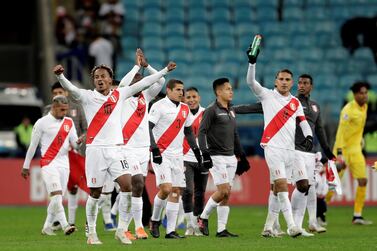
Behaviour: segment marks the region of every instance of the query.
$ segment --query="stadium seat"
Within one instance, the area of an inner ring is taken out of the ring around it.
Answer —
[[[188,15],[188,21],[191,22],[206,22],[208,18],[208,14],[206,10],[207,9],[201,8],[189,8]]]
[[[187,48],[187,43],[186,39],[182,36],[170,36],[165,38],[165,48],[167,51],[179,49],[183,49]]]
[[[286,6],[283,10],[283,20],[286,21],[295,21],[300,22],[303,18],[303,10],[299,7],[295,6],[291,7],[287,4],[287,8]]]
[[[169,51],[168,56],[169,60],[174,61],[179,60],[184,61],[188,63],[190,63],[192,61],[191,54],[190,52],[184,49],[173,49]]]
[[[164,28],[164,33],[165,37],[176,36],[184,36],[185,32],[185,28],[183,23],[175,22],[171,23],[167,23]]]
[[[168,9],[173,7],[178,8],[184,9],[186,0],[165,0],[163,1],[164,3],[164,8],[168,10]],[[129,0],[125,0],[127,1]]]
[[[209,28],[207,23],[205,22],[191,22],[188,26],[188,34],[190,37],[197,36],[209,36]]]
[[[272,35],[264,38],[264,41],[263,41],[266,47],[266,48],[277,49],[284,49],[288,47],[289,47],[289,40],[286,36],[278,35]]]
[[[164,43],[160,36],[145,36],[142,40],[141,45],[139,45],[142,49],[147,50],[151,50],[149,51],[156,50],[163,50],[164,46]]]
[[[176,6],[172,7],[167,8],[164,14],[165,23],[166,25],[173,24],[181,24],[183,25],[185,18],[184,7],[180,8]]]
[[[282,34],[283,31],[285,31],[283,24],[276,22],[270,21],[266,21],[268,22],[263,22],[261,25],[261,33],[265,36]],[[266,20],[270,20],[272,19],[268,19]],[[259,12],[258,15],[259,17]]]
[[[161,36],[163,34],[162,29],[162,27],[160,23],[157,23],[154,22],[150,23],[144,23],[143,26],[141,33],[143,37],[145,36],[152,35],[157,36]]]
[[[257,7],[261,7],[263,8],[267,7],[276,8],[278,4],[278,1],[276,0],[255,0],[256,4]]]
[[[349,55],[347,51],[343,48],[337,47],[333,48],[329,47],[325,53],[325,57],[328,59],[333,60],[343,60],[350,56]]]
[[[162,4],[163,1],[161,0],[142,0],[141,2],[142,6],[144,9],[153,8],[161,8]]]
[[[234,32],[234,28],[230,23],[226,22],[217,22],[212,25],[212,32],[214,36],[224,35],[225,36],[233,36]]]
[[[255,11],[250,7],[238,7],[234,9],[234,20],[236,25],[240,23],[250,23],[254,21],[256,21],[257,17],[255,16],[257,15]]]
[[[266,20],[273,21],[277,21],[277,10],[275,7],[267,6],[261,6],[257,8],[257,20],[261,21]]]
[[[366,78],[367,81],[373,86],[377,86],[377,74],[372,74],[374,75],[368,75]]]
[[[143,15],[143,21],[151,23],[152,22],[161,23],[163,19],[162,10],[159,8],[148,8],[144,10]]]
[[[257,34],[261,32],[261,30],[257,23],[253,22],[249,22],[247,23],[239,23],[235,25],[235,33],[239,36],[241,37],[246,36],[250,37],[254,35],[252,34]]]
[[[235,41],[233,37],[234,36],[223,35],[221,36],[217,36],[214,38],[214,42],[215,48],[219,50],[226,49],[235,49]]]
[[[194,63],[200,63],[200,62],[213,64],[215,61],[215,54],[210,51],[211,50],[205,49],[196,49],[192,51],[191,54],[193,62]]]
[[[196,49],[210,49],[211,45],[210,39],[207,37],[194,37],[188,40],[189,47],[193,50]]]
[[[231,19],[230,12],[229,13],[229,8],[223,7],[215,7],[217,8],[213,8],[211,12],[210,12],[212,20],[212,23],[228,21],[228,23]]]

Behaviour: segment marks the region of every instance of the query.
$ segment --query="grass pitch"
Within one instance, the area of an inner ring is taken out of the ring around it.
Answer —
[[[85,213],[84,208],[80,207],[77,216],[77,225],[79,230],[70,236],[66,236],[60,231],[57,236],[42,236],[40,232],[46,215],[46,207],[0,207],[0,250],[44,250],[53,251],[62,250],[66,251],[81,250],[122,250],[126,249],[139,250],[151,250],[155,251],[166,250],[172,251],[197,250],[230,250],[234,251],[243,250],[353,250],[361,251],[368,250],[377,250],[377,207],[369,207],[364,210],[364,217],[373,221],[375,224],[368,226],[355,226],[351,224],[353,208],[349,207],[330,207],[327,216],[329,224],[327,233],[318,234],[314,237],[308,238],[301,237],[294,239],[287,236],[281,238],[267,239],[260,237],[267,211],[266,207],[231,207],[228,226],[229,231],[239,234],[240,238],[216,238],[216,212],[210,217],[210,237],[193,237],[180,240],[167,240],[163,238],[165,233],[164,228],[160,227],[162,236],[158,239],[138,240],[131,245],[124,246],[114,239],[114,232],[104,232],[101,215],[98,219],[97,229],[100,239],[104,244],[100,246],[87,246],[84,233]],[[280,222],[285,229],[284,222],[281,215]],[[182,230],[178,231],[183,234]]]

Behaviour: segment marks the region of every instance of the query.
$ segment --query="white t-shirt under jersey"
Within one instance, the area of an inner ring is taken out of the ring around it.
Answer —
[[[149,115],[149,121],[155,124],[155,126],[152,131],[156,142],[157,143],[161,137],[170,126],[175,120],[182,106],[186,106],[188,113],[182,115],[186,118],[184,124],[180,125],[180,129],[178,134],[163,153],[169,156],[183,156],[183,147],[184,131],[184,127],[188,127],[192,125],[193,119],[192,114],[190,113],[187,105],[181,102],[177,107],[167,96],[154,104],[151,108]]]
[[[38,120],[33,127],[31,142],[26,155],[24,163],[23,168],[29,169],[31,161],[35,153],[38,143],[41,147],[41,155],[44,156],[47,150],[55,138],[59,131],[64,120],[64,119],[57,119],[49,113]],[[76,146],[76,142],[78,138],[75,127],[73,121],[72,122],[72,126],[66,138],[57,155],[49,165],[52,165],[65,168],[69,168],[68,152],[70,144]],[[71,118],[65,117],[65,119],[71,120]]]

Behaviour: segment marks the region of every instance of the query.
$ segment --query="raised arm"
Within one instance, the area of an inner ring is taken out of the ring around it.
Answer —
[[[64,67],[61,65],[56,65],[53,69],[53,71],[55,74],[58,80],[65,90],[69,91],[72,95],[74,99],[79,100],[81,96],[81,93],[79,88],[74,85],[67,79],[65,77],[63,73],[64,73]]]
[[[262,87],[260,83],[256,81],[255,76],[255,72],[256,64],[250,64],[249,62],[249,65],[247,75],[247,83],[249,87],[255,95],[259,97],[262,96],[265,89],[266,88]]]

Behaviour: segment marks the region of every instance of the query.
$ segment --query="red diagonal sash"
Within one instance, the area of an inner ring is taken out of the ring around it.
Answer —
[[[102,105],[93,118],[87,129],[87,137],[86,144],[91,144],[98,133],[104,125],[109,117],[113,111],[116,105],[119,100],[119,92],[118,90],[114,90],[106,102]]]
[[[142,93],[138,98],[138,105],[136,109],[125,124],[122,131],[123,135],[124,144],[127,144],[130,139],[137,129],[141,123],[145,115],[146,107],[146,103]]]
[[[56,136],[48,148],[43,156],[41,157],[40,164],[41,167],[45,166],[51,163],[54,159],[60,150],[65,141],[66,137],[68,136],[69,132],[72,127],[73,123],[71,119],[64,118],[64,119],[60,128]]]
[[[185,105],[181,105],[181,107],[177,115],[177,116],[173,122],[169,127],[162,135],[159,139],[157,143],[161,153],[165,151],[178,134],[180,130],[184,124],[188,116],[189,112],[189,108]]]
[[[203,110],[197,117],[192,124],[191,127],[196,138],[198,137],[200,123],[202,119],[203,114]],[[183,154],[185,155],[190,149],[190,147],[186,138],[185,136],[183,144]]]
[[[273,118],[266,127],[263,133],[262,139],[261,142],[263,144],[267,144],[276,134],[285,124],[289,119],[296,111],[297,110],[299,105],[299,101],[297,99],[293,98],[292,98],[289,103],[280,110]]]

